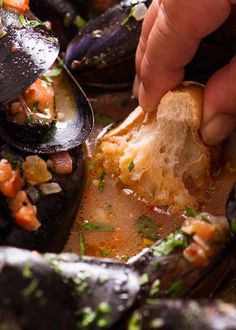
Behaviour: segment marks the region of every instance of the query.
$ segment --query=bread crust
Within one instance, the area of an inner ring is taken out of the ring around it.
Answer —
[[[210,178],[210,154],[209,149],[202,141],[199,133],[202,117],[203,98],[204,88],[199,84],[187,82],[175,90],[165,94],[160,103],[156,112],[147,114],[138,106],[121,124],[104,136],[99,146],[95,159],[107,174],[114,174],[118,176],[123,184],[140,197],[151,203],[160,206],[170,206],[175,211],[181,210],[186,206],[197,207],[198,201],[195,195],[198,190],[203,188]]]

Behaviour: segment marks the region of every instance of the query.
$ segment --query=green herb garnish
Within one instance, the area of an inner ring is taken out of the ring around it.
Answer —
[[[19,21],[23,27],[28,28],[34,28],[41,25],[44,25],[44,23],[38,20],[26,20],[24,16],[25,15],[20,15],[18,19],[19,19]]]
[[[77,15],[74,21],[74,25],[79,29],[83,27],[86,23],[86,20],[82,18],[82,17],[78,15],[78,17]]]
[[[168,296],[173,297],[177,297],[179,296],[181,292],[183,287],[183,283],[180,281],[175,281],[177,282],[173,282],[170,286],[167,292]]]
[[[187,206],[185,206],[185,215],[188,217],[196,217],[201,213],[197,211],[196,210]]]
[[[0,0],[0,8],[4,7],[3,6],[3,0]]]
[[[47,40],[51,42],[58,42],[58,39],[55,37],[49,37],[51,36],[47,37]]]
[[[149,294],[149,297],[152,298],[156,298],[158,294],[160,291],[160,280],[158,279],[156,279],[152,284]]]
[[[27,263],[26,263],[23,268],[22,273],[23,277],[26,278],[31,278],[33,274],[31,270],[31,266]]]
[[[148,283],[149,279],[148,274],[144,273],[139,279],[140,285],[144,285]]]
[[[86,244],[85,239],[83,235],[82,231],[80,231],[79,236],[79,244],[80,256],[84,256],[86,253]]]
[[[86,165],[87,165],[87,169],[90,171],[93,171],[96,167],[95,162],[91,160],[87,160]]]
[[[157,246],[153,248],[153,252],[155,256],[165,256],[170,254],[174,249],[178,247],[185,248],[188,246],[188,241],[185,235],[180,231],[175,231],[177,232],[172,233],[164,240]]]
[[[138,233],[147,239],[156,240],[160,237],[159,236],[157,225],[154,220],[145,215],[141,215],[138,219],[135,220],[135,224],[138,229]]]
[[[141,328],[139,320],[139,314],[136,312],[134,312],[129,320],[128,325],[128,329],[126,330],[141,330]]]
[[[134,165],[133,159],[128,165],[128,170],[131,172],[135,167],[135,163]]]
[[[130,258],[131,257],[127,254],[123,255],[122,254],[121,259],[127,262]]]
[[[234,234],[236,234],[236,218],[233,218],[231,222],[231,229]]]
[[[100,250],[102,257],[106,257],[109,256],[109,255],[111,251],[110,249],[105,248]]]
[[[115,122],[115,120],[111,117],[105,114],[99,113],[95,113],[94,116],[95,122],[103,126],[104,127],[105,127]]]
[[[54,69],[51,69],[46,72],[43,77],[46,78],[47,81],[52,82],[51,78],[53,78],[57,77],[62,73],[64,65],[64,62],[62,61],[60,61]]]
[[[11,165],[13,169],[17,169],[21,168],[22,163],[20,163],[22,162],[16,159],[16,157],[11,153],[9,152],[5,154],[4,157]]]
[[[106,177],[107,175],[108,174],[104,172],[100,175],[99,179],[99,183],[98,188],[99,192],[103,192],[104,190]]]
[[[86,230],[93,231],[105,231],[114,232],[115,230],[116,229],[112,226],[108,225],[102,225],[95,223],[89,222],[88,220],[84,220],[81,225],[82,228]]]
[[[34,102],[34,103],[32,107],[31,112],[33,112],[33,113],[37,111],[39,107],[39,101],[38,101]]]

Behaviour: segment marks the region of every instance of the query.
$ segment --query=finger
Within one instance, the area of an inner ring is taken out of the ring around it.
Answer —
[[[134,80],[133,87],[133,95],[136,97],[138,97],[138,93],[140,85],[140,80],[138,76],[139,75],[136,75]]]
[[[144,53],[145,53],[146,46],[149,34],[150,34],[151,30],[156,19],[159,8],[159,4],[161,0],[153,0],[153,1],[149,7],[144,19],[142,27],[141,35],[140,37],[138,46],[136,52],[136,72],[139,77],[140,70],[140,67]]]
[[[207,144],[214,145],[219,143],[225,139],[233,129],[236,123],[236,57],[234,57],[230,63],[215,73],[209,80],[205,89],[204,98],[204,109],[203,118],[202,133],[203,139]]]
[[[212,32],[225,21],[229,15],[231,10],[231,6],[228,0],[219,0],[215,1],[203,0],[194,1],[178,0],[163,0],[160,5],[157,17],[149,35],[144,55],[142,61],[140,74],[141,84],[139,90],[139,102],[145,111],[154,111],[164,93],[178,85],[183,79],[185,65],[190,62],[202,38]]]

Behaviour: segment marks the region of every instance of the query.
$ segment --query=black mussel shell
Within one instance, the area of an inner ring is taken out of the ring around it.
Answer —
[[[235,183],[232,188],[227,200],[226,207],[226,213],[227,219],[229,223],[231,230],[234,235],[236,235],[236,183]]]
[[[77,22],[79,19],[82,23],[82,19],[87,19],[87,14],[88,0],[66,0],[68,1],[60,0],[46,0],[42,1],[34,0],[30,0],[30,6],[31,10],[43,21],[48,21],[48,20],[52,23],[52,27],[59,39],[61,48],[64,50],[69,42],[75,36],[78,31]]]
[[[66,68],[64,66],[64,74],[68,79],[76,106],[76,110],[71,118],[67,120],[61,125],[59,120],[55,121],[50,124],[20,125],[6,121],[5,118],[0,119],[0,135],[5,142],[16,148],[25,152],[40,154],[46,154],[73,149],[83,143],[89,135],[93,126],[93,113],[89,102],[78,83]],[[66,108],[62,111],[66,112]]]
[[[65,63],[73,69],[77,69],[79,71],[96,68],[101,69],[109,65],[113,65],[122,62],[131,56],[134,55],[137,47],[142,25],[142,20],[137,20],[131,17],[130,17],[132,9],[136,5],[142,3],[148,7],[152,1],[148,0],[133,0],[135,1],[125,0],[120,3],[110,8],[103,14],[93,20],[91,20],[80,30],[78,35],[72,40],[68,46],[65,57]]]
[[[59,51],[59,46],[58,41],[53,33],[41,22],[33,15],[30,12],[23,16],[11,11],[0,8],[0,28],[1,32],[0,43],[0,104],[7,103],[11,101],[17,97],[54,63]]]

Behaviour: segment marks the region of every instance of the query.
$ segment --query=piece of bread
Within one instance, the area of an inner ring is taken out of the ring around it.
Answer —
[[[145,114],[140,106],[134,110],[121,125],[107,133],[102,139],[95,158],[106,173],[118,175],[125,187],[133,190],[138,196],[158,206],[170,206],[175,210],[181,210],[186,206],[197,207],[197,198],[193,195],[208,182],[210,171],[210,155],[208,147],[201,140],[199,132],[202,116],[203,87],[198,84],[188,83],[171,92],[167,93],[162,99],[156,113]]]

